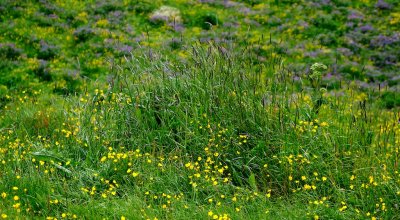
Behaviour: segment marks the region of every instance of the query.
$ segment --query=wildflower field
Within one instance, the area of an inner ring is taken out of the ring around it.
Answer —
[[[400,92],[400,3],[396,0],[283,0],[83,0],[1,0],[0,5],[0,219],[279,219],[400,219]]]

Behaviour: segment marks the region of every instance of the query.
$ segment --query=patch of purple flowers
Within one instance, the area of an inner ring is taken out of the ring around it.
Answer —
[[[40,59],[47,60],[52,58],[56,56],[58,51],[58,48],[56,46],[49,44],[43,40],[41,40],[40,43],[40,48],[38,54],[38,58]]]
[[[397,33],[391,36],[386,36],[381,34],[373,38],[370,42],[370,46],[374,48],[379,47],[383,47],[392,45],[396,43],[400,43],[400,34]]]
[[[375,30],[371,25],[367,24],[368,25],[364,25],[356,29],[359,31],[363,33],[371,32]]]
[[[375,5],[376,8],[383,10],[388,10],[392,8],[392,6],[388,3],[383,0],[378,0],[378,1]]]
[[[90,38],[95,35],[95,31],[92,28],[88,27],[79,27],[79,28],[75,30],[73,34],[77,39],[79,41],[85,41],[89,39]]]
[[[353,20],[351,21],[360,20],[364,19],[364,15],[360,12],[356,11],[352,10],[354,11],[351,11],[347,18],[349,19],[347,20]]]

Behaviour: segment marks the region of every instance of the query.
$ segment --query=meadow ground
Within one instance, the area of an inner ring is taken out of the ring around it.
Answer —
[[[400,182],[399,163],[400,133],[399,94],[400,4],[396,1],[257,1],[181,1],[177,0],[165,1],[10,1],[0,1],[0,218],[19,219],[400,219]]]

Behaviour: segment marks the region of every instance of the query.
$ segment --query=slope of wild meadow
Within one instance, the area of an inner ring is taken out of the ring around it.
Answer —
[[[282,1],[178,0],[161,1],[113,0],[20,1],[2,0],[0,8],[0,218],[9,219],[291,219],[400,219],[400,112],[399,76],[400,56],[400,5],[397,1],[291,0]]]

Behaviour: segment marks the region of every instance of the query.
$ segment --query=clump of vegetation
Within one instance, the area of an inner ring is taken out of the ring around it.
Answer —
[[[95,34],[94,30],[88,27],[82,27],[77,29],[76,29],[73,34],[77,41],[78,42],[83,42],[89,39],[95,35]]]
[[[378,102],[369,101],[372,94],[363,93],[350,84],[329,93],[322,80],[329,67],[320,63],[312,64],[308,75],[300,76],[301,85],[294,82],[290,71],[282,66],[281,61],[272,57],[262,63],[253,63],[254,50],[241,50],[234,44],[209,44],[186,47],[188,59],[164,59],[161,52],[142,50],[133,51],[132,56],[121,58],[125,62],[113,62],[107,85],[102,83],[54,106],[51,97],[41,96],[41,91],[30,90],[13,97],[5,96],[7,103],[3,108],[4,114],[1,122],[7,130],[1,135],[3,168],[5,177],[0,185],[4,207],[3,216],[44,216],[54,218],[96,217],[135,218],[137,213],[128,212],[132,207],[142,209],[141,214],[146,218],[162,217],[183,218],[190,216],[227,219],[244,218],[249,215],[261,218],[278,216],[320,218],[397,217],[396,202],[399,195],[396,148],[400,130],[397,124],[389,123],[395,116],[394,111],[380,109]],[[72,94],[77,89],[85,88],[86,84],[76,84],[80,77],[64,78],[57,83],[66,82],[53,91],[64,95]],[[281,207],[289,199],[294,201],[290,211]],[[91,204],[90,208],[82,209],[82,204]],[[389,93],[382,93],[382,97],[390,98]],[[18,153],[16,146],[23,149],[23,153]],[[33,139],[23,139],[27,134]],[[17,107],[19,111],[7,110]]]
[[[391,109],[395,107],[399,107],[400,105],[400,96],[395,93],[397,92],[386,91],[381,95],[380,100],[381,104],[386,108]]]
[[[219,25],[217,24],[221,23],[218,18],[216,14],[208,12],[206,12],[198,16],[197,21],[197,23],[198,25],[205,30],[209,30],[214,26]]]
[[[22,50],[16,47],[15,44],[11,43],[6,43],[8,44],[0,44],[0,53],[2,57],[2,58],[14,60],[18,58],[21,55],[22,51]]]
[[[385,219],[399,219],[400,181],[398,170],[400,133],[397,67],[399,63],[399,4],[395,1],[269,1],[221,1],[211,0],[189,1],[166,1],[109,0],[87,1],[6,1],[0,1],[0,215],[3,219],[45,218],[50,219],[224,219]]]

